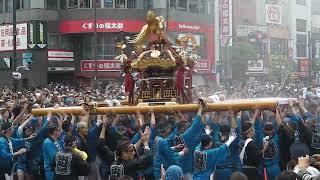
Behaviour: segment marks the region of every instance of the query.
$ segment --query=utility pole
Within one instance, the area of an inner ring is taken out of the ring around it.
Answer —
[[[97,88],[98,87],[97,78],[98,71],[97,56],[97,49],[96,51],[97,47],[96,48],[97,40],[97,15],[96,0],[93,0],[94,12],[94,26],[93,43],[93,51],[94,55],[95,69],[94,84],[94,88]]]
[[[12,62],[13,60],[12,65],[12,69],[15,69],[16,65],[16,48],[17,50],[16,43],[16,34],[17,36],[16,29],[16,0],[13,0],[13,6],[12,15],[13,31],[13,39],[12,44],[13,42],[13,47]],[[14,79],[13,80],[13,85],[15,90],[17,89],[18,81]]]

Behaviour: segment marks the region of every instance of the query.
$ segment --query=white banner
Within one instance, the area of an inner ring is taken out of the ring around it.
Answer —
[[[232,39],[229,39],[232,35],[232,0],[221,0],[221,11],[220,15],[221,21],[221,45],[224,46],[228,43],[231,47],[232,43]],[[227,41],[229,40],[229,42]]]
[[[255,72],[262,71],[264,70],[263,61],[264,60],[249,60],[248,63],[248,71],[251,72]]]
[[[48,50],[48,60],[51,61],[73,61],[74,59],[74,53],[73,51],[61,50]]]
[[[3,25],[5,26],[0,26],[0,51],[9,51],[13,50],[13,25]],[[16,29],[17,36],[16,39],[17,50],[22,50],[27,49],[27,43],[28,45],[27,38],[27,23],[23,23],[21,24],[17,24]]]
[[[281,11],[281,7],[279,6],[274,5],[266,4],[266,21],[267,23],[276,24],[281,24],[282,22]]]

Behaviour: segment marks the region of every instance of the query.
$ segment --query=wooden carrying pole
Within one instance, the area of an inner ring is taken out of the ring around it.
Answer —
[[[137,112],[146,113],[152,111],[156,113],[162,113],[175,111],[186,112],[195,112],[198,108],[198,104],[183,104],[179,105],[167,105],[145,106],[132,106],[110,107],[100,107],[92,108],[89,114],[104,114],[108,113],[123,114],[133,114]],[[236,110],[234,111],[243,110],[251,110],[257,107],[264,110],[268,109],[272,109],[276,107],[280,103],[278,99],[268,99],[264,100],[249,100],[231,101],[227,101],[216,103],[208,103],[208,111],[219,111]],[[33,109],[32,112],[33,115],[45,115],[49,112],[53,113],[64,113],[68,114],[79,115],[83,112],[83,108],[79,106],[80,107],[69,107],[51,108],[47,108]]]

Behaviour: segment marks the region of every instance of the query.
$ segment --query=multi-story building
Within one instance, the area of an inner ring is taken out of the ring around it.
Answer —
[[[292,71],[298,71],[301,77],[305,77],[309,76],[309,66],[310,62],[309,49],[309,39],[311,31],[311,0],[267,0],[263,1],[251,0],[234,0],[234,10],[236,14],[234,20],[235,32],[246,33],[251,33],[256,31],[268,34],[268,55],[265,60],[265,64],[270,66],[270,61],[268,64],[268,58],[272,63],[272,60],[287,60],[292,66]]]
[[[50,82],[72,82],[84,85],[91,85],[96,76],[98,82],[104,84],[122,81],[121,65],[114,59],[120,52],[115,46],[117,42],[130,40],[135,34],[140,32],[141,27],[145,24],[146,12],[151,9],[168,20],[167,29],[169,37],[173,40],[189,33],[195,37],[199,46],[198,53],[202,58],[197,65],[198,72],[195,76],[196,82],[204,82],[214,80],[213,72],[215,61],[215,43],[213,10],[214,6],[213,1],[199,0],[97,0],[95,5],[93,0],[17,0],[17,55],[15,67],[20,66],[32,60],[32,70],[26,71],[21,69],[22,77],[21,83],[25,86],[37,86],[44,85]],[[0,32],[5,32],[0,34],[0,42],[5,41],[0,47],[0,57],[3,65],[7,65],[12,55],[12,34],[9,34],[12,30],[12,0],[0,0]],[[7,85],[11,83],[11,73],[14,69],[9,69],[5,66],[0,71],[0,85]],[[130,54],[134,47],[129,43],[125,53]],[[94,38],[94,31],[96,31],[96,44]],[[96,28],[93,27],[96,21]]]

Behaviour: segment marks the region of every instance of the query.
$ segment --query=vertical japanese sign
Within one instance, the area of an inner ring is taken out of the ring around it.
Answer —
[[[221,19],[221,45],[224,46],[225,46],[228,40],[232,35],[232,0],[221,0],[221,11],[220,15]],[[229,40],[229,45],[233,44],[232,43],[232,39]]]
[[[28,24],[29,35],[28,38],[28,43],[29,49],[41,49],[47,46],[47,23],[43,21],[30,21]]]
[[[3,25],[5,26],[0,26],[0,51],[9,51],[13,50],[13,26],[11,25]],[[23,24],[17,24],[16,31],[17,35],[16,40],[16,44],[17,50],[22,50],[27,49],[27,24],[25,23],[21,23]]]

